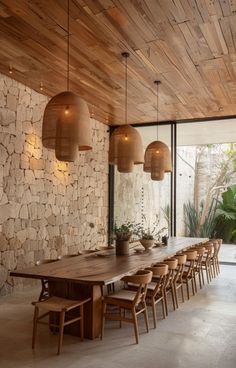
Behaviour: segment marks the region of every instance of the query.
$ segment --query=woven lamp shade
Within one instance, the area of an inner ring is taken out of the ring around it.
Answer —
[[[67,91],[55,96],[50,100],[45,109],[43,120],[42,138],[43,146],[50,149],[55,149],[57,158],[62,161],[74,161],[76,158],[77,150],[87,150],[92,148],[91,143],[91,127],[89,111],[86,102],[74,93]]]
[[[151,173],[151,179],[159,181],[164,179],[164,173],[167,172],[171,172],[172,170],[171,158],[170,151],[167,145],[160,141],[154,141],[147,146],[145,153],[144,164],[143,168],[145,172],[147,172]]]
[[[156,152],[152,154],[151,161],[151,171],[150,169],[151,175],[151,179],[156,181],[160,181],[164,179],[165,170],[164,165],[165,164],[163,158],[160,158],[159,151]]]
[[[141,137],[139,133],[136,129],[129,125],[125,125],[116,129],[112,134],[110,139],[109,154],[109,163],[113,165],[117,165],[118,171],[122,173],[130,173],[133,169],[133,165],[140,164],[144,162],[142,141]]]

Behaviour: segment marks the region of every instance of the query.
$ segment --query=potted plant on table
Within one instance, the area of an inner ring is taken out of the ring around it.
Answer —
[[[137,224],[135,230],[135,232],[138,236],[140,242],[146,250],[151,249],[153,246],[155,241],[159,240],[160,237],[164,230],[166,230],[166,227],[164,227],[158,230],[159,224],[159,219],[157,215],[156,216],[156,220],[152,227],[152,229],[149,227],[145,228],[142,224]],[[143,218],[146,222],[146,218],[143,214]]]
[[[128,223],[117,226],[115,223],[114,230],[114,235],[116,242],[116,254],[119,255],[125,255],[129,254],[129,242],[131,237],[133,233],[133,224],[129,222]]]
[[[151,229],[146,230],[148,231],[142,230],[141,235],[140,242],[146,250],[147,250],[153,247],[155,239],[154,238],[154,234],[149,230]]]

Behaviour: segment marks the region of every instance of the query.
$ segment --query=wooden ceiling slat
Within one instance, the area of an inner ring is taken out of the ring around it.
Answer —
[[[70,0],[70,64],[71,88],[89,102],[90,110],[96,110],[97,117],[104,122],[108,119],[110,124],[124,123],[124,63],[121,56],[121,51],[129,51],[128,71],[129,123],[148,122],[155,119],[155,92],[154,79],[160,79],[162,83],[159,92],[159,119],[165,120],[217,116],[236,114],[236,40],[236,1],[206,0],[124,0]],[[7,74],[10,64],[14,70],[14,78],[37,90],[42,80],[46,89],[43,91],[51,96],[65,89],[66,67],[67,2],[63,0],[0,0],[0,71]]]

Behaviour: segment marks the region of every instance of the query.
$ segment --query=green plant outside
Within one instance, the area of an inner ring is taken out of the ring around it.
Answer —
[[[233,186],[228,187],[226,191],[222,193],[222,201],[218,203],[218,207],[216,213],[216,226],[215,228],[216,232],[216,236],[223,238],[225,243],[236,243],[236,185],[231,185]]]

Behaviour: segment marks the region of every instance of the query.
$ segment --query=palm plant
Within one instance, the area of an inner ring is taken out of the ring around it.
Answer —
[[[222,193],[222,201],[218,203],[220,204],[216,212],[216,233],[217,237],[223,238],[224,242],[228,243],[235,242],[236,238],[236,185],[231,185],[233,186],[228,187],[226,191]]]

